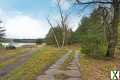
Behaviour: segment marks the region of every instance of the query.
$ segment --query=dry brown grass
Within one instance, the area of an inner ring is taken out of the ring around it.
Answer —
[[[110,75],[111,70],[120,70],[120,59],[116,57],[113,59],[108,59],[110,60],[104,59],[105,60],[101,59],[96,59],[88,57],[86,57],[83,55],[82,54],[80,61],[81,78],[83,78],[80,80],[110,80],[110,77],[111,73]]]

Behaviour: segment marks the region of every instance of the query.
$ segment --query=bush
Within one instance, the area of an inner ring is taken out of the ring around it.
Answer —
[[[81,41],[81,52],[86,54],[90,56],[101,56],[102,54],[102,56],[106,54],[107,46],[106,47],[106,42],[104,40],[100,39],[92,38],[90,39],[86,38],[86,40]]]

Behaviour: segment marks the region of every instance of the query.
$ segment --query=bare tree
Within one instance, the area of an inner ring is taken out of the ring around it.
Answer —
[[[53,34],[54,38],[56,42],[57,47],[60,48],[60,45],[57,38],[52,24],[48,18],[47,19],[47,20],[49,24],[51,27]]]
[[[82,0],[76,0],[76,4],[81,5],[92,5],[90,4],[98,5],[102,5],[106,7],[110,7],[112,10],[111,9],[112,15],[111,13],[112,17],[111,22],[110,21],[109,27],[109,31],[107,35],[108,48],[107,51],[106,56],[110,57],[114,57],[115,52],[115,48],[117,44],[118,34],[118,27],[120,12],[120,0],[94,0],[88,1],[84,2],[86,1],[82,2]],[[105,14],[108,16],[109,14],[110,13]]]
[[[58,34],[57,36],[53,26],[48,18],[47,19],[48,22],[51,27],[55,40],[58,47],[60,48],[64,47],[66,38],[67,36],[68,26],[67,22],[68,18],[71,13],[72,12],[66,11],[65,13],[62,9],[61,2],[63,0],[56,0],[57,4],[57,7],[59,12],[58,13],[60,14],[60,18],[59,16],[58,20],[55,21],[58,27],[60,27],[61,30],[62,28],[62,33],[63,37],[62,35],[62,41],[59,41],[57,38]],[[63,42],[61,43],[58,42]],[[70,10],[69,8],[68,10]]]
[[[60,4],[62,0],[57,0],[57,5],[60,15],[60,23],[57,24],[60,25],[62,28],[63,26],[63,35],[62,46],[60,47],[64,47],[65,43],[66,36],[67,34],[66,35],[68,26],[67,23],[67,21],[70,14],[70,12],[69,12],[65,14],[64,13],[62,9]]]

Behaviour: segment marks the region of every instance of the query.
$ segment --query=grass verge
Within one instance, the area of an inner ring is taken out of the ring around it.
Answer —
[[[119,65],[120,61],[120,60],[116,59],[106,60],[98,59],[87,57],[85,57],[82,53],[80,60],[80,64],[81,76],[81,80],[110,80],[111,76],[110,78],[111,73],[110,75],[111,70],[120,70],[120,63]]]
[[[4,49],[0,49],[0,55],[2,58],[9,57],[13,57],[18,56],[25,52],[26,51],[31,49],[29,48],[16,48],[18,49],[10,50]]]
[[[29,48],[18,48],[14,50],[4,50],[6,49],[2,50],[1,50],[0,54],[1,58],[0,56],[1,59],[0,64],[0,69],[5,67],[7,64],[11,64],[15,62],[16,62],[16,61],[20,56],[21,55],[25,53],[27,51],[31,49]]]
[[[3,80],[34,80],[37,76],[38,75],[43,72],[46,68],[52,64],[59,58],[66,53],[66,50],[53,48],[49,47],[44,47],[46,48],[43,48],[37,52],[33,54],[32,58],[25,63],[25,64],[14,70],[8,75],[0,79]]]

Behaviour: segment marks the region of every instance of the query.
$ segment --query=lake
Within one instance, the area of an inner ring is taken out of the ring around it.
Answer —
[[[19,47],[26,46],[36,45],[36,43],[3,43],[1,44],[5,46],[5,47],[11,44],[15,46],[15,47]]]

